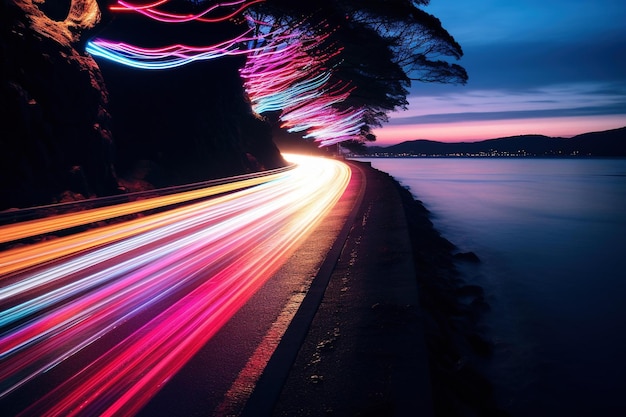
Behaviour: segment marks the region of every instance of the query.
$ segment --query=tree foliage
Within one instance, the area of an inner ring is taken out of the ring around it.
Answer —
[[[162,69],[217,57],[244,55],[246,62],[240,72],[253,109],[258,113],[268,114],[279,111],[278,121],[291,132],[305,132],[303,138],[312,138],[322,146],[342,141],[367,141],[376,140],[371,130],[387,121],[389,112],[407,108],[408,89],[413,81],[426,82],[465,83],[468,76],[462,67],[447,60],[462,57],[462,48],[442,26],[439,20],[421,9],[429,0],[325,0],[310,2],[287,0],[235,0],[225,3],[208,0],[166,0],[144,7],[123,3],[121,7],[150,19],[150,24],[160,27],[167,21],[168,30],[143,30],[142,44],[148,41],[160,43],[164,37],[176,36],[177,41],[189,39],[194,43],[224,37],[231,40],[198,47],[178,44],[162,49],[127,48],[104,40],[94,40],[88,45],[90,53],[144,69]]]
[[[267,0],[252,7],[252,15],[261,20],[267,19],[272,21],[275,27],[289,28],[300,25],[308,28],[309,33],[330,33],[318,47],[322,49],[338,49],[340,53],[331,56],[326,65],[333,68],[332,77],[334,82],[349,83],[353,90],[348,98],[335,106],[342,110],[349,108],[360,108],[364,110],[361,133],[356,140],[361,142],[375,140],[371,130],[387,121],[387,114],[392,111],[406,109],[408,89],[414,81],[465,84],[468,75],[460,65],[448,62],[448,58],[458,60],[463,56],[462,48],[443,27],[440,20],[419,8],[428,4],[430,0],[325,0],[313,2],[306,2],[287,0]]]

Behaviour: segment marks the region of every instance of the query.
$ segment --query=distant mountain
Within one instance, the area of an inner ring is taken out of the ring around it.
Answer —
[[[616,129],[582,134],[571,138],[550,137],[541,135],[525,135],[508,137],[472,142],[448,143],[426,140],[418,140],[406,141],[395,145],[384,147],[375,146],[369,148],[370,155],[397,156],[403,155],[410,156],[581,156],[626,157],[626,127]]]

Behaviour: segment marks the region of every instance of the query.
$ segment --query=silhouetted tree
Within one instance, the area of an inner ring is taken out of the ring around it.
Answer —
[[[412,81],[425,82],[457,83],[464,84],[467,80],[467,73],[460,65],[449,62],[445,59],[460,59],[463,54],[461,47],[442,26],[440,20],[419,8],[428,4],[430,0],[334,0],[325,0],[313,2],[296,2],[289,0],[268,0],[253,6],[253,12],[260,20],[267,19],[273,22],[275,27],[307,26],[311,33],[330,32],[330,36],[320,44],[320,49],[337,48],[342,52],[333,56],[327,66],[333,68],[333,80],[349,82],[353,89],[348,99],[335,105],[340,109],[355,108],[365,109],[360,137],[354,140],[361,142],[376,140],[371,131],[372,127],[379,127],[388,120],[387,115],[390,111],[405,109],[408,103],[406,97]]]

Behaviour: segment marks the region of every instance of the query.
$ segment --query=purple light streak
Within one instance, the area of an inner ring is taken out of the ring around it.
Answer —
[[[133,11],[139,13],[152,19],[166,23],[181,23],[193,21],[208,23],[215,23],[225,21],[230,19],[241,13],[253,4],[262,2],[265,0],[253,0],[249,1],[243,0],[237,0],[229,2],[217,3],[196,14],[179,14],[158,10],[158,7],[168,4],[169,0],[163,0],[147,5],[137,5],[126,1],[118,0],[119,6],[112,6],[109,10],[116,11]],[[222,7],[240,6],[235,10],[217,17],[204,17]]]
[[[346,188],[350,177],[349,167],[339,161],[286,155],[299,166],[268,182],[207,201],[112,226],[110,232],[138,231],[124,238],[13,273],[0,279],[0,304],[6,313],[0,328],[0,399],[8,395],[92,344],[149,308],[157,313],[134,332],[89,364],[84,370],[60,384],[21,414],[25,416],[45,416],[132,415],[142,408],[167,380],[171,378],[273,274],[334,206]],[[78,236],[91,241],[91,231]]]
[[[245,66],[241,70],[241,76],[254,111],[260,114],[280,110],[279,119],[290,132],[305,132],[304,138],[311,138],[322,147],[349,140],[359,138],[364,124],[364,110],[351,108],[339,110],[337,105],[347,99],[351,92],[347,84],[330,84],[334,69],[326,64],[342,52],[340,47],[330,51],[320,48],[330,35],[330,29],[321,35],[313,34],[305,29],[306,24],[301,22],[292,28],[282,27],[256,19],[248,12],[249,7],[264,0],[237,0],[226,3],[217,3],[196,14],[178,14],[160,10],[169,1],[164,0],[146,5],[139,5],[119,0],[118,5],[111,8],[115,11],[133,11],[151,19],[166,23],[183,23],[193,21],[210,23],[231,19],[239,14],[244,14],[251,26],[256,26],[256,35],[251,35],[253,28],[237,37],[214,45],[199,47],[177,44],[159,48],[144,48],[121,42],[113,42],[101,39],[95,39],[87,43],[86,51],[94,55],[136,68],[156,70],[171,69],[197,61],[214,59],[230,55],[245,54],[247,59]],[[221,8],[238,6],[234,11],[215,17],[207,17]]]

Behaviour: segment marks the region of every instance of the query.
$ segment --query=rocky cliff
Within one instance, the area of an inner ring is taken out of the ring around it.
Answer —
[[[270,126],[252,114],[237,73],[242,57],[219,63],[194,64],[182,69],[149,73],[95,60],[84,51],[84,44],[96,33],[107,33],[127,42],[157,35],[165,41],[176,44],[178,32],[145,23],[112,16],[94,0],[77,0],[38,2],[27,0],[3,0],[1,8],[2,107],[4,116],[0,129],[0,209],[41,205],[69,199],[80,199],[126,192],[141,188],[165,186],[203,180],[281,166],[284,162],[272,140]],[[205,36],[222,37],[223,28],[216,28]]]

